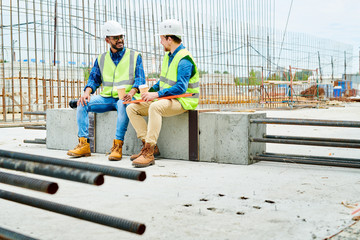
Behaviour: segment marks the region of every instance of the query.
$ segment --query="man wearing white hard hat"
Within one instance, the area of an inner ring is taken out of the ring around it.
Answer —
[[[128,116],[137,133],[137,137],[144,143],[140,153],[130,156],[133,161],[132,165],[135,167],[145,167],[154,164],[154,152],[157,141],[161,129],[162,117],[169,117],[181,114],[187,111],[196,109],[199,101],[199,73],[194,60],[190,53],[182,44],[183,31],[181,23],[176,20],[170,19],[162,22],[159,27],[159,34],[165,53],[161,69],[160,80],[146,93],[140,95],[145,102],[137,104],[130,104],[127,109]],[[179,95],[186,93],[192,93],[192,97],[186,97],[153,101],[159,97]],[[147,124],[142,116],[148,116],[148,124]]]
[[[109,157],[110,161],[117,161],[122,159],[122,147],[129,120],[126,111],[127,105],[122,104],[125,101],[129,101],[132,99],[140,99],[140,94],[138,94],[138,86],[145,83],[145,77],[141,55],[137,52],[124,47],[125,32],[119,23],[115,21],[107,21],[102,28],[103,36],[110,47],[109,51],[99,55],[95,62],[90,74],[87,85],[85,86],[83,94],[77,103],[77,118],[79,143],[73,150],[69,150],[67,154],[76,157],[90,156],[89,132],[88,131],[89,125],[88,112],[102,113],[108,111],[117,110],[117,120],[115,136]],[[121,87],[125,88],[125,96],[121,99],[119,99],[117,87]],[[91,96],[101,84],[103,89],[100,95]]]

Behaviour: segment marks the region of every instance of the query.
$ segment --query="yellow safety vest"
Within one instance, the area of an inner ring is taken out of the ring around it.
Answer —
[[[137,58],[139,54],[138,52],[126,49],[124,55],[116,67],[112,60],[109,51],[99,55],[97,59],[98,61],[102,79],[103,91],[99,94],[104,97],[109,97],[118,98],[118,94],[116,88],[118,86],[126,86],[126,94],[130,91],[134,83],[135,79],[135,71]],[[140,94],[135,94],[134,97],[136,99],[141,99]]]
[[[190,79],[186,93],[194,93],[194,95],[190,97],[181,98],[177,98],[180,103],[185,110],[194,110],[198,106],[200,89],[199,82],[199,73],[196,65],[189,51],[185,49],[183,49],[177,52],[169,67],[169,58],[168,54],[165,54],[164,59],[162,65],[160,77],[160,90],[169,88],[175,85],[177,81],[177,77],[178,65],[181,59],[185,58],[189,60],[194,64],[195,70],[195,74]]]

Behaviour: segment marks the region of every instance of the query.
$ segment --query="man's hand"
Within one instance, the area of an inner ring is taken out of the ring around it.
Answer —
[[[135,89],[131,89],[128,94],[125,95],[122,100],[125,102],[131,101],[133,96],[136,94],[136,90]]]
[[[142,93],[141,96],[142,99],[147,102],[152,101],[160,96],[158,94],[157,92],[145,92],[147,93]]]
[[[90,101],[90,97],[92,90],[90,87],[87,87],[83,94],[78,101],[77,103],[78,107],[81,102],[82,107],[83,106],[88,104],[86,103]]]

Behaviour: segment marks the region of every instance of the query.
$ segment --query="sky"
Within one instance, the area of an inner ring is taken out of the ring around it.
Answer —
[[[287,31],[306,33],[315,36],[353,45],[354,51],[353,68],[353,72],[359,72],[359,61],[360,39],[360,0],[293,0],[291,11],[287,28]],[[292,0],[275,0],[275,25],[276,29],[285,30],[286,22]]]

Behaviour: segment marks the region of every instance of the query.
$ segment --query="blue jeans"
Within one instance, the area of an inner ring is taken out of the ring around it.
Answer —
[[[80,104],[77,108],[78,137],[83,137],[88,138],[89,134],[88,130],[89,124],[88,112],[100,113],[109,112],[107,111],[117,110],[117,119],[115,139],[122,140],[123,142],[129,121],[129,119],[126,112],[126,108],[128,104],[123,104],[123,101],[116,98],[109,97],[107,98],[103,97],[100,95],[95,95],[90,98],[90,102],[83,106]]]

